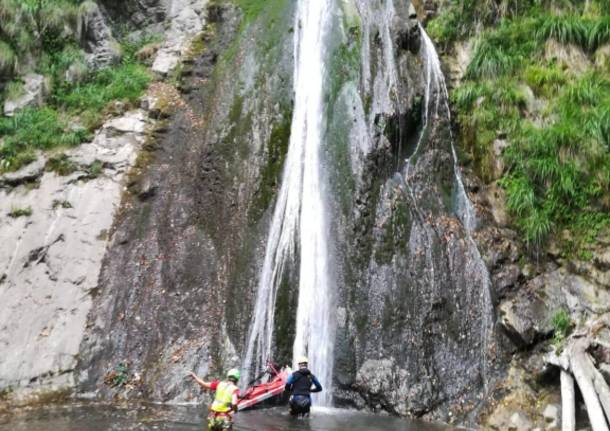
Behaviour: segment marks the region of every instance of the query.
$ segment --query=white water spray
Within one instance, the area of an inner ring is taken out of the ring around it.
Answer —
[[[331,15],[330,0],[299,0],[295,25],[295,58],[294,81],[295,100],[290,142],[283,174],[282,184],[278,197],[269,234],[254,312],[254,319],[249,336],[245,360],[246,372],[244,381],[248,381],[248,372],[254,361],[255,369],[260,370],[264,368],[266,359],[270,359],[273,342],[274,319],[277,291],[287,263],[296,261],[297,252],[300,262],[298,307],[296,319],[296,331],[293,350],[295,356],[307,355],[312,369],[326,389],[318,397],[317,404],[326,405],[330,404],[334,335],[334,322],[331,316],[332,299],[331,290],[333,285],[329,270],[328,233],[328,212],[325,204],[323,174],[321,170],[320,152],[325,127],[323,90],[325,71],[326,46],[324,42]]]

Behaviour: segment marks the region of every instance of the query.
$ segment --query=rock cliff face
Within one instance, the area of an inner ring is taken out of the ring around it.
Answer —
[[[277,183],[290,121],[291,45],[288,25],[291,9],[284,8],[275,22],[264,18],[239,37],[240,12],[232,5],[208,7],[208,24],[200,40],[201,51],[183,64],[181,88],[184,95],[148,153],[149,161],[134,183],[134,193],[126,195],[121,216],[116,222],[100,278],[100,287],[90,318],[91,329],[82,347],[79,374],[82,389],[91,390],[99,389],[106,374],[122,362],[138,375],[131,395],[168,401],[190,400],[200,392],[184,379],[185,371],[192,369],[202,374],[217,374],[226,366],[240,364],[239,355],[247,333],[253,291],[268,219],[268,206]],[[123,391],[101,385],[101,393],[107,395]]]
[[[488,381],[493,380],[495,339],[487,271],[461,219],[459,177],[456,172],[446,99],[413,9],[405,2],[345,2],[337,5],[336,24],[328,42],[330,54],[326,80],[327,115],[324,164],[335,201],[332,207],[332,254],[338,281],[336,295],[339,307],[335,372],[336,402],[400,413],[446,418],[451,404],[459,398],[464,402],[454,413],[469,412]],[[212,17],[203,35],[204,51],[185,64],[181,86],[185,94],[178,110],[170,117],[130,195],[126,196],[105,258],[79,366],[80,389],[107,395],[136,396],[175,401],[195,398],[194,390],[182,380],[186,368],[213,374],[240,363],[251,317],[253,300],[289,134],[291,111],[293,5],[281,2],[266,10],[240,34],[238,10],[228,5],[213,5],[207,14]],[[286,269],[293,279],[279,288],[276,313],[275,360],[290,361],[297,292],[295,269]],[[125,365],[133,378],[128,391],[110,384],[119,364]]]
[[[106,122],[96,133],[93,141],[76,148],[49,154],[38,154],[38,160],[19,171],[0,176],[0,238],[0,296],[3,306],[0,312],[1,344],[0,375],[0,389],[7,398],[19,402],[35,401],[41,396],[70,393],[76,384],[74,373],[92,302],[99,288],[98,281],[103,260],[126,186],[130,181],[128,173],[142,164],[145,153],[139,153],[144,144],[153,140],[152,133],[160,124],[159,117],[169,110],[168,102],[177,99],[168,85],[154,84],[143,100],[143,108],[124,113]],[[97,67],[108,66],[114,61],[110,51],[115,42],[103,8],[94,5],[83,18],[81,33],[92,61]],[[181,35],[182,50],[191,45],[187,37]],[[41,103],[41,93],[30,96],[35,103]],[[114,110],[125,110],[118,103]]]
[[[93,142],[50,159],[44,156],[20,172],[0,177],[0,211],[2,215],[0,258],[2,265],[0,280],[0,300],[3,305],[0,315],[2,358],[0,365],[0,388],[24,388],[19,397],[32,393],[59,390],[74,387],[73,376],[89,310],[97,287],[99,274],[114,216],[120,202],[125,175],[136,158],[137,152],[144,141],[148,121],[143,111],[134,111],[107,123],[97,134]],[[58,175],[58,163],[63,167]]]

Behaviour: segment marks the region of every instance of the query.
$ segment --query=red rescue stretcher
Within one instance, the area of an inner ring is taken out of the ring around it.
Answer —
[[[263,375],[268,374],[268,381],[251,386],[247,389],[241,397],[238,403],[238,411],[244,410],[273,397],[281,395],[284,391],[285,385],[288,378],[292,372],[291,368],[287,366],[282,368],[278,371],[272,363],[268,363],[267,369]],[[260,377],[250,383],[251,385],[256,381],[260,379]]]

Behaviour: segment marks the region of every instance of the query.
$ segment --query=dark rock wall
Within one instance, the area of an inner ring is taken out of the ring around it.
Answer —
[[[414,12],[407,2],[357,1],[361,25],[359,31],[350,31],[349,16],[344,16],[345,39],[336,49],[340,54],[355,43],[360,69],[355,75],[344,75],[330,117],[329,142],[332,170],[338,199],[335,208],[335,228],[340,242],[337,247],[342,277],[340,286],[335,375],[337,383],[336,402],[385,410],[400,414],[423,415],[448,420],[453,416],[464,418],[480,404],[488,384],[493,381],[498,369],[491,286],[487,269],[472,239],[460,221],[456,203],[459,191],[454,170],[449,117],[445,95],[439,92],[430,95],[430,105],[425,105],[426,77],[426,55]],[[362,35],[356,43],[351,40],[354,33]],[[347,151],[331,151],[335,145]],[[349,180],[340,177],[347,171]],[[335,77],[331,68],[331,84]],[[423,115],[427,109],[427,124]],[[412,161],[407,169],[407,157]]]
[[[98,2],[115,22],[127,22],[137,27],[163,22],[167,14],[167,8],[170,4],[170,0],[137,0],[133,1],[115,0],[101,0]]]
[[[256,278],[268,223],[269,196],[275,188],[277,172],[287,137],[283,131],[291,117],[291,40],[288,25],[292,11],[288,7],[282,12],[287,18],[270,23],[264,20],[240,33],[240,12],[229,4],[209,8],[209,24],[199,41],[194,42],[194,60],[187,59],[182,68],[181,99],[173,101],[175,112],[150,140],[147,150],[141,156],[141,173],[135,173],[122,205],[121,216],[116,220],[89,323],[88,336],[81,348],[80,389],[84,391],[99,389],[102,396],[144,397],[160,400],[189,400],[199,392],[184,376],[188,369],[204,375],[220,373],[225,366],[239,365],[238,352],[246,337]],[[128,385],[115,385],[116,370],[121,362],[127,366]],[[270,25],[278,39],[262,46]]]

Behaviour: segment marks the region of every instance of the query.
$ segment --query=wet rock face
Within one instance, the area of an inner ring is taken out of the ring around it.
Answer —
[[[275,180],[268,171],[272,131],[291,116],[284,107],[290,100],[291,66],[289,53],[292,47],[290,38],[280,38],[272,51],[257,46],[269,30],[264,21],[239,34],[240,14],[233,6],[214,8],[214,23],[208,22],[201,36],[203,49],[185,63],[180,87],[184,92],[175,103],[175,109],[146,152],[140,173],[134,177],[110,236],[110,243],[101,274],[99,287],[89,319],[90,330],[81,348],[81,360],[78,367],[80,391],[96,391],[100,397],[136,397],[167,401],[191,400],[200,396],[200,389],[184,378],[185,370],[216,376],[226,367],[240,365],[239,354],[247,334],[254,289],[268,222],[266,207],[259,203]],[[280,34],[288,34],[287,20],[277,20]],[[129,381],[125,384],[116,384],[116,375],[121,371]],[[230,44],[236,47],[233,56],[220,57]]]
[[[362,72],[359,95],[348,96],[350,83],[346,83],[333,113],[345,106],[352,121],[341,122],[344,135],[352,136],[348,144],[352,178],[352,197],[335,216],[344,223],[338,236],[348,240],[340,249],[345,270],[339,298],[346,310],[346,322],[338,325],[339,346],[335,366],[338,383],[337,402],[359,406],[363,404],[402,415],[430,416],[449,421],[448,410],[462,418],[479,403],[484,384],[493,380],[497,364],[494,360],[499,353],[494,330],[493,290],[486,263],[462,223],[456,200],[459,192],[452,157],[449,117],[443,94],[437,93],[425,97],[427,52],[416,22],[409,18],[411,10],[407,2],[367,2],[358,2],[362,23]],[[511,284],[514,274],[498,275],[497,279]]]
[[[167,14],[168,7],[173,2],[170,0],[138,0],[134,1],[112,0],[100,0],[99,2],[114,21],[127,21],[136,27],[144,27],[147,25],[163,22]]]
[[[108,21],[97,4],[94,4],[86,15],[82,17],[79,26],[79,33],[81,38],[81,42],[87,53],[87,62],[93,68],[102,68],[111,66],[119,62],[121,57],[120,48],[117,42],[114,38]]]

